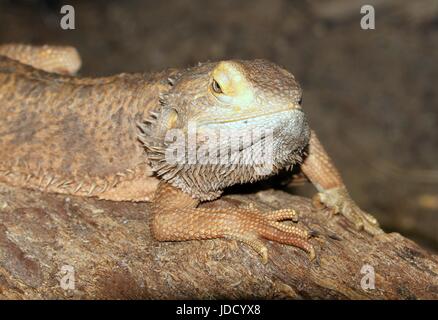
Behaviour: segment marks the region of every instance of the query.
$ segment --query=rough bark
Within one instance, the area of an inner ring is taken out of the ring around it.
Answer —
[[[0,298],[40,298],[99,298],[155,298],[159,299],[202,298],[310,298],[395,299],[438,298],[438,257],[429,253],[411,241],[395,233],[384,234],[374,238],[362,232],[357,232],[343,217],[333,216],[326,210],[314,210],[309,199],[290,195],[280,191],[266,190],[253,194],[227,196],[205,206],[239,206],[251,202],[264,209],[290,207],[300,211],[300,224],[320,233],[313,241],[317,251],[317,259],[311,262],[304,252],[295,248],[269,242],[270,261],[265,265],[250,248],[234,241],[214,240],[177,243],[158,243],[152,239],[148,226],[149,203],[119,203],[15,189],[0,185]],[[375,270],[375,290],[361,289],[361,268],[368,263]],[[65,275],[62,270],[66,264],[74,268],[75,289],[61,289],[60,282]]]

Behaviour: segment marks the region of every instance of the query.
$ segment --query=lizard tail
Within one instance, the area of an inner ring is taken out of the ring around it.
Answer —
[[[66,46],[55,46],[47,45],[39,46],[20,44],[6,44],[4,45],[0,45],[0,55],[16,60],[24,64],[30,65],[35,68],[50,72],[62,74],[74,75],[80,69],[82,62],[79,54],[74,47]]]

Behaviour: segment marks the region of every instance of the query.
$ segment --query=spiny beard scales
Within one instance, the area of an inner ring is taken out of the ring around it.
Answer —
[[[151,167],[159,177],[185,192],[202,201],[215,199],[220,196],[224,188],[239,183],[253,182],[275,174],[282,168],[291,168],[293,164],[301,162],[305,145],[303,144],[290,146],[293,151],[287,149],[284,142],[274,131],[272,137],[262,136],[256,139],[254,138],[248,143],[243,142],[233,149],[229,144],[229,140],[217,135],[217,139],[210,140],[208,149],[205,141],[197,136],[194,148],[190,149],[190,143],[189,134],[184,130],[182,142],[178,144],[172,139],[167,139],[168,130],[164,129],[163,108],[159,111],[152,112],[147,120],[138,124],[140,131],[139,138],[145,148]],[[272,156],[267,162],[263,163],[265,147],[272,147]],[[251,128],[239,128],[240,136],[251,136]],[[169,160],[169,155],[179,147],[181,151],[176,159]],[[211,152],[201,152],[207,150]],[[209,158],[210,154],[214,155]]]

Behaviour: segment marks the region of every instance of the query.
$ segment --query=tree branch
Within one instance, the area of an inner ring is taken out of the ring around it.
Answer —
[[[250,195],[231,195],[204,205],[210,207],[246,205],[251,202],[263,209],[292,207],[300,212],[300,224],[319,232],[319,236],[312,240],[317,251],[317,260],[309,261],[307,254],[298,249],[274,243],[267,243],[271,260],[264,265],[256,254],[245,245],[231,241],[220,240],[194,241],[179,243],[160,243],[153,240],[149,230],[149,204],[141,203],[114,202],[47,194],[26,190],[15,189],[0,185],[0,298],[155,298],[159,299],[202,298],[335,298],[410,299],[423,298],[438,299],[438,257],[429,253],[411,241],[396,233],[384,234],[374,238],[362,232],[358,232],[341,216],[330,217],[328,210],[315,210],[308,199],[270,190]],[[360,287],[363,265],[373,266],[375,273],[375,290],[365,290]],[[59,282],[65,279],[65,264],[74,268],[75,289],[62,289]]]

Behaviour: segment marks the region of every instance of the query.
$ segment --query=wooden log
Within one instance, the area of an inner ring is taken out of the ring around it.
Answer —
[[[215,240],[172,243],[161,243],[152,239],[149,228],[149,203],[136,203],[100,201],[96,199],[62,196],[12,188],[0,184],[0,297],[21,299],[50,298],[90,299],[131,298],[147,299],[216,298],[247,298],[390,299],[438,299],[438,258],[397,233],[383,234],[376,237],[357,231],[341,216],[331,216],[328,210],[315,210],[308,199],[291,195],[281,191],[265,190],[254,194],[231,195],[204,205],[209,207],[236,206],[246,205],[251,202],[262,209],[293,207],[300,213],[299,225],[316,231],[320,234],[312,240],[317,252],[316,260],[310,261],[306,253],[293,247],[267,242],[271,260],[265,265],[249,247],[235,241]],[[371,266],[375,274],[375,289],[362,289],[363,276],[370,276]]]

